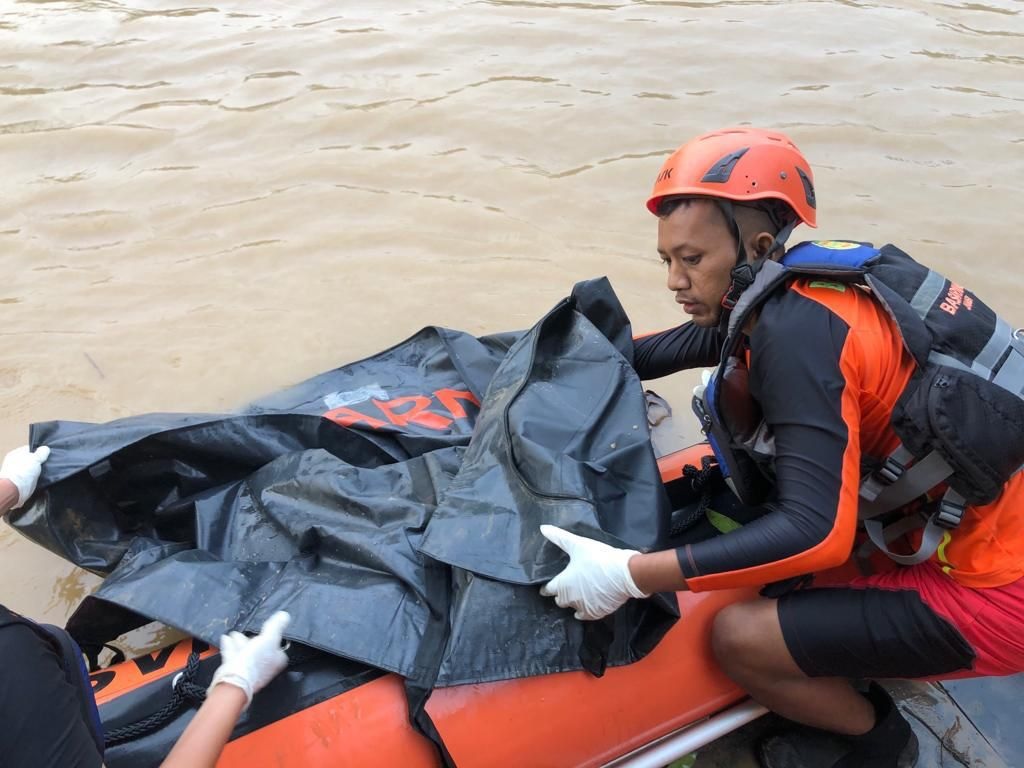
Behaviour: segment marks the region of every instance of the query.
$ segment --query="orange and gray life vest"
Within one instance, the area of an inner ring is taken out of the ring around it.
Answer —
[[[864,242],[824,241],[800,243],[776,261],[759,262],[754,280],[740,296],[730,314],[721,360],[703,393],[693,405],[730,487],[745,504],[761,504],[770,488],[774,450],[771,432],[749,392],[743,330],[748,319],[770,295],[796,277],[811,276],[861,286],[880,302],[897,327],[903,344],[918,366],[894,408],[891,423],[902,444],[861,480],[859,515],[872,541],[897,562],[914,565],[933,555],[945,532],[960,524],[966,504],[981,505],[995,501],[1008,479],[1024,466],[1024,332],[1014,329],[971,293],[890,244],[878,249]],[[887,543],[922,523],[908,516],[886,528],[878,518],[945,484],[948,488],[926,521],[920,548],[910,556],[890,552]]]

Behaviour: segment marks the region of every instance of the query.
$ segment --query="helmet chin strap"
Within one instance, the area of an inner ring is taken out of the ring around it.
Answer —
[[[729,316],[743,292],[752,284],[765,260],[769,259],[780,250],[784,250],[785,244],[798,222],[792,221],[780,226],[778,218],[770,208],[766,211],[774,224],[780,228],[767,252],[759,257],[756,253],[754,259],[749,259],[734,212],[734,205],[730,200],[716,199],[716,203],[724,216],[737,245],[736,261],[730,273],[731,279],[730,286],[721,300],[723,310],[720,324],[723,328],[727,326]]]

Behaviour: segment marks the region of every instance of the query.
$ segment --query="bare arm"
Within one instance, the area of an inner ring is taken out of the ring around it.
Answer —
[[[17,488],[11,480],[4,478],[0,478],[0,515],[4,515],[14,507],[17,502],[19,497],[19,493]]]
[[[683,576],[675,549],[645,554],[634,555],[629,561],[628,565],[630,573],[636,586],[648,595],[658,592],[680,591],[689,589]]]
[[[247,704],[246,694],[242,689],[230,684],[222,684],[214,687],[160,768],[214,768],[224,746],[227,742],[238,719]]]
[[[214,674],[206,700],[160,768],[213,768],[230,736],[240,715],[250,703],[254,694],[266,686],[270,680],[286,667],[288,658],[281,646],[283,632],[290,620],[289,614],[279,610],[263,624],[260,634],[255,637],[246,637],[237,631],[221,637],[221,664]]]

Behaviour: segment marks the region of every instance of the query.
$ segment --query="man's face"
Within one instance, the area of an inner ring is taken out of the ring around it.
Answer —
[[[668,269],[667,286],[675,295],[676,300],[697,325],[711,327],[717,325],[721,311],[721,300],[728,290],[731,280],[730,273],[736,262],[736,243],[722,213],[712,201],[699,199],[680,206],[667,217],[658,219],[658,252]]]

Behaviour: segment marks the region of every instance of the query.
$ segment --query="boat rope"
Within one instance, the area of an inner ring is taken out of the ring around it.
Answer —
[[[182,706],[188,703],[200,704],[205,700],[206,689],[193,682],[199,668],[200,654],[193,651],[188,658],[184,670],[173,678],[171,699],[156,712],[135,722],[105,732],[104,737],[105,745],[109,747],[138,738],[154,731],[163,726],[174,717]]]
[[[172,695],[170,700],[155,713],[132,723],[105,732],[104,739],[106,747],[114,746],[148,734],[160,728],[176,716],[178,710],[187,704],[201,705],[206,698],[206,688],[194,682],[200,664],[200,653],[193,651],[189,655],[183,670],[172,678]],[[288,642],[284,647],[289,656],[288,667],[300,665],[322,656],[323,652],[307,646]]]
[[[713,456],[707,455],[701,458],[701,468],[688,464],[683,467],[683,477],[690,480],[691,490],[696,494],[700,494],[699,502],[677,520],[674,515],[671,526],[670,536],[680,535],[705,517],[711,501],[712,493],[712,480],[718,473],[717,462]]]

